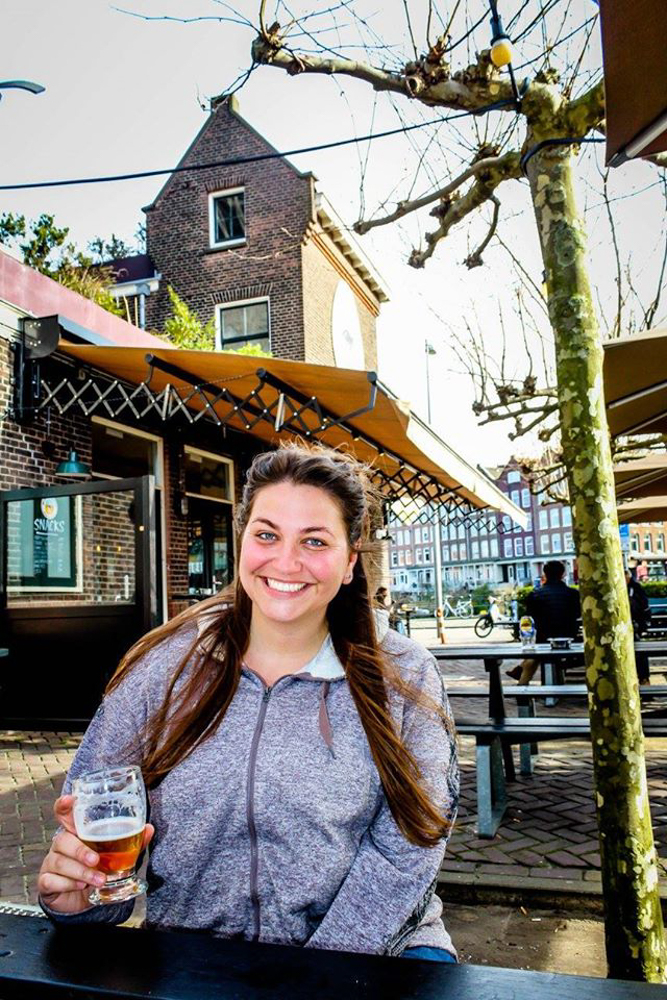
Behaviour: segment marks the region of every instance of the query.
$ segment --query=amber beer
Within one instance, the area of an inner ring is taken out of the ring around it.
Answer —
[[[86,830],[86,836],[81,841],[98,854],[100,859],[96,869],[108,876],[110,882],[126,878],[133,874],[144,838],[144,825],[137,829],[136,822],[130,819],[120,818],[116,819],[107,819],[92,823]]]

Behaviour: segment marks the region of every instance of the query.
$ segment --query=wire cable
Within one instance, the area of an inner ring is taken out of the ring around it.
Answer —
[[[522,155],[520,162],[522,172],[526,174],[526,168],[529,161],[532,157],[542,149],[549,146],[562,145],[577,145],[585,143],[603,143],[607,140],[603,138],[591,137],[564,137],[560,138],[545,139],[529,149]]]
[[[438,125],[464,117],[479,115],[508,106],[514,106],[516,102],[510,98],[470,111],[463,111],[449,116],[381,132],[281,152],[275,151],[196,164],[146,171],[112,175],[10,184],[0,185],[0,191],[25,190],[116,182],[168,175],[185,172],[204,170],[296,156],[393,136],[429,126]]]

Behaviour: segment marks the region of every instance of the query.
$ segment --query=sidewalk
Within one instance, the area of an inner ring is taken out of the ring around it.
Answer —
[[[475,829],[475,781],[474,740],[461,738],[462,795],[459,816],[441,873],[441,891],[446,899],[462,902],[483,901],[538,905],[574,904],[595,910],[600,908],[600,881],[597,833],[592,786],[591,748],[588,742],[541,743],[533,774],[508,785],[509,805],[504,822],[493,840],[478,839]],[[0,733],[0,901],[35,902],[37,873],[55,827],[51,809],[81,737],[63,733]],[[667,738],[647,741],[648,786],[656,841],[660,854],[667,859]],[[487,685],[482,661],[447,661],[445,674],[447,683]],[[483,717],[487,712],[484,699],[457,699],[456,711],[462,715]],[[556,714],[585,713],[585,701],[581,702],[538,711]]]

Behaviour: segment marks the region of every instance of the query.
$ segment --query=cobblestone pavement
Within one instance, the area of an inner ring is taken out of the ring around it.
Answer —
[[[495,888],[499,892],[533,887],[544,892],[551,886],[577,893],[597,892],[599,883],[599,857],[592,787],[591,744],[571,741],[540,744],[540,754],[534,758],[534,774],[508,785],[509,805],[504,822],[493,840],[483,840],[476,837],[474,741],[461,738],[462,798],[458,823],[452,836],[442,873],[444,884]],[[15,902],[34,902],[37,873],[55,827],[51,808],[81,737],[65,733],[0,732],[0,900]],[[656,841],[661,855],[667,859],[667,740],[655,739],[647,743],[648,784]],[[487,684],[481,661],[447,662],[446,679],[449,684]],[[486,714],[485,699],[457,699],[456,714],[482,717]],[[539,708],[539,713],[568,714],[586,712],[584,699],[579,703],[566,703],[551,709]]]

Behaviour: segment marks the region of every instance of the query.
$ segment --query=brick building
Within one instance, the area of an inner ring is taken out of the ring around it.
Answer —
[[[540,579],[543,563],[555,558],[565,563],[569,580],[574,578],[575,551],[572,530],[572,514],[569,505],[557,502],[543,502],[543,498],[532,494],[528,482],[513,459],[506,466],[488,470],[488,475],[509,500],[528,516],[524,528],[507,514],[483,512],[464,521],[454,516],[441,522],[441,541],[443,584],[445,590],[457,590],[465,585],[471,587],[485,583],[495,586],[528,584]],[[391,525],[390,569],[393,588],[399,593],[427,594],[434,588],[434,530],[432,526],[396,524]]]
[[[235,349],[245,343],[257,343],[275,357],[370,370],[377,368],[376,318],[387,293],[377,272],[323,194],[318,191],[313,174],[300,171],[284,158],[241,117],[235,97],[217,104],[179,163],[180,168],[194,166],[197,170],[173,173],[146,211],[147,254],[111,263],[118,277],[115,294],[125,297],[129,315],[150,329],[161,330],[171,311],[167,285],[171,285],[204,324],[214,318],[216,332],[215,347]],[[207,163],[256,157],[260,158],[224,167],[201,167]]]

